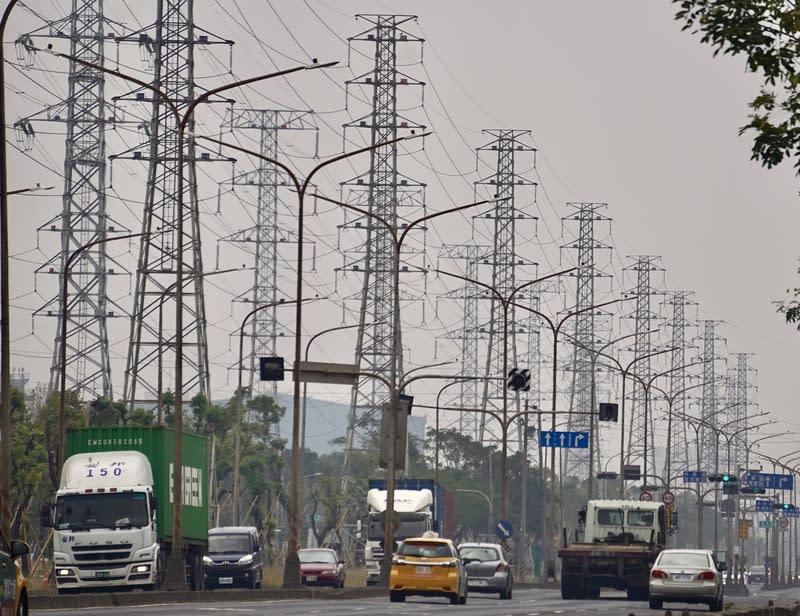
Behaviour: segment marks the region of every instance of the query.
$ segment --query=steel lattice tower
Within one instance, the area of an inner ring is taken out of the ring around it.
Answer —
[[[253,396],[262,393],[275,398],[277,394],[277,382],[257,380],[259,356],[277,356],[277,342],[280,326],[277,313],[280,293],[278,278],[278,248],[293,231],[279,229],[278,216],[278,187],[287,183],[281,179],[285,176],[277,166],[260,159],[260,165],[257,169],[237,175],[230,182],[235,186],[248,186],[257,188],[256,220],[255,226],[238,232],[223,239],[233,243],[254,244],[254,255],[255,269],[253,286],[249,294],[252,307],[273,304],[272,308],[266,308],[255,313],[251,319],[249,353],[243,361],[249,379],[247,385]],[[244,109],[231,111],[226,126],[232,130],[257,130],[259,134],[259,153],[263,156],[275,160],[279,157],[278,144],[279,132],[283,130],[299,130],[315,128],[306,121],[310,112],[291,110],[265,110]]]
[[[395,260],[396,249],[392,235],[386,227],[371,217],[363,216],[345,223],[344,227],[366,231],[365,241],[344,264],[343,270],[363,272],[362,292],[348,299],[360,302],[358,333],[354,358],[364,372],[381,375],[391,381],[393,337],[400,341],[399,319],[395,319],[395,292],[392,275],[400,265]],[[419,129],[423,127],[408,120],[398,114],[398,85],[423,85],[397,70],[397,43],[423,41],[399,27],[417,17],[396,15],[358,15],[373,26],[348,41],[368,42],[374,46],[374,64],[372,70],[347,82],[347,86],[356,85],[371,91],[372,108],[370,113],[346,126],[370,130],[369,142],[372,146],[397,139],[399,129]],[[398,151],[395,143],[380,146],[370,151],[370,168],[366,174],[343,183],[342,190],[349,193],[343,198],[389,223],[396,230],[403,223],[397,208],[403,207],[424,209],[424,185],[413,181],[399,173],[397,167]],[[364,377],[352,390],[345,447],[344,474],[348,473],[349,455],[354,445],[356,423],[378,414],[388,397],[388,390],[378,379]],[[398,349],[397,373],[402,374],[402,354]]]
[[[653,323],[658,317],[651,309],[651,297],[658,293],[651,284],[651,272],[663,270],[654,263],[661,257],[655,256],[634,256],[635,263],[625,269],[636,273],[636,287],[627,293],[636,297],[636,305],[634,315],[634,362],[632,373],[637,377],[630,380],[630,412],[626,409],[628,425],[628,446],[627,457],[629,461],[640,459],[644,460],[647,470],[655,472],[655,449],[653,445],[653,425],[652,416],[646,417],[645,413],[646,405],[645,392],[640,381],[647,382],[650,371],[650,358],[646,356],[655,350],[651,342]],[[647,483],[647,477],[643,477],[644,482]],[[648,457],[645,461],[645,451]]]
[[[701,407],[700,442],[701,460],[698,461],[700,469],[719,471],[718,466],[721,462],[718,450],[719,445],[716,430],[718,422],[717,411],[717,381],[715,364],[719,357],[716,351],[716,342],[720,339],[715,332],[717,322],[712,320],[704,320],[699,323],[704,327],[700,339],[702,343],[703,378]]]
[[[459,298],[463,302],[462,323],[461,329],[446,336],[459,341],[459,352],[461,359],[460,373],[464,375],[480,375],[478,341],[481,335],[478,320],[478,307],[480,295],[477,285],[469,282],[460,288],[447,294],[450,298]],[[444,246],[440,254],[440,258],[458,259],[464,261],[463,273],[466,278],[477,280],[479,262],[489,257],[490,253],[488,246],[472,245]],[[452,388],[458,393],[450,398],[449,405],[463,409],[477,409],[479,404],[479,382],[474,380],[467,380]],[[479,424],[477,413],[471,412],[460,412],[458,416],[458,431],[474,440],[478,440]]]
[[[177,309],[174,284],[177,276],[179,234],[183,233],[183,356],[185,380],[180,386],[188,399],[197,392],[209,396],[209,380],[205,310],[202,288],[202,265],[195,165],[196,161],[194,139],[179,144],[177,121],[172,111],[160,98],[147,92],[142,98],[152,102],[152,117],[149,127],[149,155],[136,157],[149,162],[142,230],[143,236],[138,265],[129,350],[125,379],[125,395],[130,405],[157,401],[160,393],[157,384],[165,371],[162,362],[174,360],[176,343],[175,320]],[[152,42],[155,72],[153,82],[176,106],[182,115],[194,98],[194,52],[195,38],[193,0],[158,0],[155,38]],[[178,195],[178,181],[183,173],[183,195]],[[183,169],[179,168],[179,151],[183,147]],[[183,219],[178,216],[181,199],[183,203]],[[186,126],[190,133],[194,128],[194,120]],[[169,319],[168,323],[163,322],[159,315]]]
[[[691,325],[686,318],[686,307],[697,304],[690,299],[694,292],[684,291],[668,292],[666,304],[672,306],[672,319],[670,325],[672,329],[671,345],[672,349],[669,379],[669,394],[672,398],[670,424],[671,430],[667,437],[667,447],[670,451],[670,467],[664,469],[664,476],[668,478],[678,473],[692,469],[690,465],[690,440],[687,431],[687,422],[682,416],[686,415],[688,391],[688,375],[685,367],[687,363],[686,355],[687,347],[686,330]]]
[[[744,353],[735,353],[737,362],[733,379],[734,385],[734,408],[733,421],[729,422],[732,432],[737,434],[731,445],[731,471],[736,472],[741,468],[748,468],[748,450],[746,444],[749,439],[748,421],[750,400],[748,394],[748,389],[753,386],[749,384],[748,373],[753,370],[748,364],[748,357],[752,354]]]
[[[595,462],[599,462],[599,433],[592,428],[595,423],[594,411],[597,407],[592,397],[594,373],[592,357],[596,338],[595,325],[597,316],[595,310],[586,310],[595,304],[594,280],[599,274],[594,265],[596,261],[595,250],[610,248],[595,239],[595,222],[610,220],[597,212],[608,205],[604,203],[568,203],[567,205],[577,210],[575,214],[564,219],[578,222],[577,241],[567,247],[578,251],[576,263],[579,268],[573,275],[576,280],[576,302],[570,312],[579,312],[574,317],[574,346],[572,366],[573,377],[568,431],[588,431],[595,442],[594,448],[565,450],[564,455],[566,474],[583,478],[588,476],[590,471],[589,453],[593,451]]]
[[[475,183],[490,186],[494,196],[501,200],[496,203],[492,213],[480,217],[493,219],[493,234],[494,244],[491,262],[492,270],[491,286],[501,297],[508,299],[514,291],[516,283],[516,267],[521,263],[516,250],[516,222],[526,218],[515,206],[515,187],[535,184],[515,172],[516,157],[526,152],[535,153],[536,149],[524,142],[532,133],[527,130],[509,130],[497,129],[482,131],[494,139],[490,143],[479,148],[477,152],[486,151],[495,154],[495,173]],[[510,346],[508,353],[508,367],[514,367],[518,362],[516,339],[516,311],[512,305],[509,310],[507,327],[510,340],[504,339],[502,330],[505,317],[503,306],[495,294],[486,292],[485,297],[490,300],[490,316],[487,326],[489,334],[488,348],[484,374],[489,377],[503,374],[503,362],[506,345]],[[487,378],[483,385],[482,408],[492,408],[502,413],[503,388],[507,386],[505,381],[493,381]],[[496,421],[487,421],[488,414],[482,414],[479,438],[481,442],[498,442],[502,437],[499,431],[488,440],[485,434],[488,428],[499,428]],[[523,303],[532,291],[528,289],[513,296],[516,300]],[[510,443],[515,438],[509,431],[505,436]]]
[[[76,390],[81,400],[113,397],[107,328],[108,319],[125,311],[110,301],[107,285],[108,278],[114,271],[103,240],[122,231],[108,216],[106,206],[105,77],[102,71],[70,59],[67,100],[48,111],[49,120],[65,119],[66,132],[64,172],[64,189],[61,214],[40,228],[60,233],[61,251],[36,271],[59,275],[59,293],[33,315],[57,316],[49,387],[50,391],[59,389],[61,375],[62,331],[68,360],[65,371],[67,389]],[[69,30],[70,56],[101,67],[105,63],[103,2],[95,0],[73,0],[71,14],[59,24],[51,24],[50,30]],[[23,130],[31,121],[27,119],[16,123]],[[65,289],[67,297],[66,310],[63,303]],[[69,275],[64,274],[69,263]]]

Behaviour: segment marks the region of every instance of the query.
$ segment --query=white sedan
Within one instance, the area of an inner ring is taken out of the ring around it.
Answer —
[[[697,549],[666,549],[660,553],[650,571],[649,586],[649,604],[651,609],[662,609],[664,602],[699,603],[707,603],[711,611],[721,611],[723,606],[723,578],[722,573],[726,568],[723,562],[718,565],[711,550]]]

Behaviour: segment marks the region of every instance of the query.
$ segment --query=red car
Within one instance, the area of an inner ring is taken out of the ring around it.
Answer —
[[[343,588],[345,581],[344,561],[340,560],[335,550],[324,548],[310,548],[297,550],[300,562],[301,580],[304,585],[330,586],[334,588]]]

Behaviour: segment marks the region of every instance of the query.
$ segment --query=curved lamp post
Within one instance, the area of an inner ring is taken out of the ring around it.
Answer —
[[[215,95],[231,89],[305,70],[331,67],[339,62],[331,62],[322,64],[312,63],[236,81],[207,91],[188,103],[182,114],[178,103],[156,86],[113,69],[91,63],[71,55],[49,50],[41,50],[30,46],[31,50],[42,51],[103,72],[133,83],[155,94],[170,110],[177,124],[178,160],[176,231],[177,235],[176,258],[177,281],[176,290],[176,317],[175,321],[176,335],[175,349],[176,359],[175,415],[173,457],[173,514],[172,527],[173,545],[167,567],[166,580],[171,587],[179,588],[185,585],[182,548],[180,541],[182,530],[182,503],[183,479],[182,475],[183,439],[182,394],[183,376],[183,319],[184,235],[183,231],[184,209],[184,177],[185,155],[183,141],[187,134],[187,128],[192,121],[195,108]],[[297,252],[302,256],[302,216],[301,212],[301,226]],[[296,300],[299,306],[302,298],[299,294]],[[297,567],[297,578],[299,584],[299,561]]]

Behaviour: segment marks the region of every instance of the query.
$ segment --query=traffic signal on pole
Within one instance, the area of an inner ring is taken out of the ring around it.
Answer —
[[[259,371],[260,381],[284,381],[284,357],[259,357]]]
[[[735,476],[726,473],[722,475],[723,490],[723,494],[739,494],[739,489],[738,478]]]
[[[738,483],[738,479],[737,477],[727,473],[723,473],[721,477],[722,482],[727,483]]]
[[[509,371],[507,385],[508,389],[515,391],[529,391],[530,387],[531,375],[530,370],[514,368]]]
[[[740,494],[744,494],[759,495],[766,493],[766,489],[761,487],[751,486],[744,486],[739,489]]]
[[[739,538],[744,539],[749,539],[749,527],[746,520],[741,520],[739,523]]]
[[[708,474],[706,479],[710,482],[721,482],[723,477],[723,475],[719,474]]]
[[[598,421],[611,421],[618,422],[618,403],[600,403],[598,411]]]

